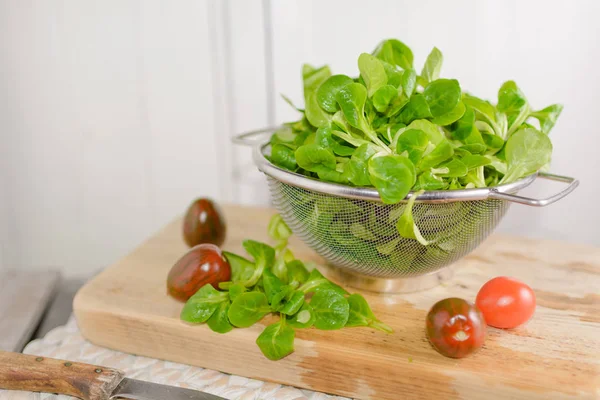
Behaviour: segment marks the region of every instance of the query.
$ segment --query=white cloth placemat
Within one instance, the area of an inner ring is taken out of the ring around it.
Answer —
[[[52,330],[44,338],[30,342],[22,353],[106,366],[123,370],[127,377],[152,382],[195,389],[230,399],[243,400],[326,400],[348,400],[347,398],[329,395],[277,384],[226,374],[216,371],[139,356],[132,355],[95,346],[81,336],[75,320],[73,316],[66,325]],[[0,390],[0,400],[74,400],[71,396],[26,392]]]

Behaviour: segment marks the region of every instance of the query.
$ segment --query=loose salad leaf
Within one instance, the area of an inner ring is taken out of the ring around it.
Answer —
[[[285,357],[294,351],[294,343],[295,333],[294,329],[286,324],[286,319],[282,317],[279,322],[267,326],[263,332],[259,336],[256,341],[258,346],[266,357],[271,360],[278,360]]]
[[[274,312],[280,310],[287,298],[291,296],[294,290],[292,285],[287,284],[287,285],[282,286],[280,290],[273,295],[270,301],[271,308]]]
[[[413,62],[413,54],[411,49],[407,45],[396,39],[390,39],[381,42],[373,52],[372,54],[378,58],[388,63],[406,70],[412,68]]]
[[[271,151],[271,161],[277,165],[289,170],[294,171],[297,169],[297,164],[293,147],[278,143],[272,146]]]
[[[513,182],[521,177],[529,175],[536,172],[545,165],[550,162],[552,150],[552,144],[548,136],[532,128],[527,128],[518,131],[510,137],[506,144],[506,150],[507,172],[500,182],[500,184]]]
[[[297,289],[307,294],[313,293],[319,290],[327,290],[334,291],[342,295],[346,295],[349,293],[347,291],[338,285],[330,281],[321,274],[318,269],[313,269],[310,273],[305,283]]]
[[[367,89],[362,85],[358,83],[353,83],[343,87],[337,92],[336,99],[348,124],[355,128],[362,130],[368,128],[368,123],[365,117],[364,111],[367,98]]]
[[[400,67],[391,64],[383,60],[379,59],[381,64],[382,64],[386,73],[387,77],[387,84],[391,85],[400,90],[402,86],[403,71]]]
[[[263,272],[262,279],[263,288],[269,304],[272,304],[273,297],[278,293],[282,291],[284,284],[280,279],[275,276],[271,270],[267,269]]]
[[[331,75],[329,68],[330,67],[324,66],[320,68],[315,68],[307,64],[303,65],[303,79],[304,87],[305,109],[304,113],[308,121],[315,127],[322,127],[329,126],[331,119],[331,115],[326,111],[321,108],[317,99],[317,90]]]
[[[466,107],[463,102],[459,102],[455,108],[451,111],[447,113],[432,119],[432,122],[440,126],[446,126],[451,124],[459,120],[463,116],[466,111]]]
[[[443,163],[432,169],[432,172],[441,177],[451,178],[455,178],[467,176],[468,168],[463,162],[463,161],[457,158],[454,158],[450,160]]]
[[[317,172],[325,170],[335,170],[336,166],[336,160],[335,156],[331,150],[325,147],[323,147],[317,144],[309,144],[298,147],[295,154],[298,165],[306,171]]]
[[[466,139],[470,136],[475,125],[475,113],[472,107],[463,102],[461,104],[465,105],[465,110],[462,116],[458,120],[454,122],[450,128],[450,131],[453,138],[460,141],[464,141]]]
[[[492,154],[502,149],[505,144],[505,141],[499,136],[493,134],[483,133],[481,134],[482,138],[486,146],[487,146],[487,150],[491,152]]]
[[[268,234],[276,243],[275,249],[265,243],[249,240],[243,242],[244,248],[255,259],[254,263],[234,253],[223,252],[232,267],[233,282],[222,282],[222,291],[217,290],[210,284],[203,285],[185,304],[180,315],[181,320],[196,324],[205,323],[213,331],[224,334],[236,328],[245,328],[253,325],[269,314],[279,315],[279,321],[267,326],[257,338],[256,343],[265,357],[274,361],[285,357],[294,351],[295,328],[309,328],[313,326],[319,329],[329,330],[340,329],[346,326],[358,326],[364,322],[358,320],[359,316],[365,317],[370,321],[368,325],[360,325],[386,331],[386,325],[376,319],[366,304],[360,303],[343,288],[327,279],[315,268],[309,273],[303,262],[294,258],[292,253],[287,247],[292,232],[280,216],[276,213],[271,219],[268,226]],[[349,204],[344,212],[349,213],[356,212],[356,208]],[[350,304],[354,304],[354,319],[350,319]],[[278,264],[284,280],[274,273]],[[254,280],[257,271],[261,271],[258,279],[252,285],[250,279]],[[326,201],[321,198],[322,205],[326,206]]]
[[[310,304],[305,302],[299,311],[293,315],[287,318],[288,324],[289,325],[296,328],[309,328],[313,326],[315,319],[315,315],[313,310]]]
[[[433,117],[439,117],[452,112],[459,104],[461,97],[461,90],[458,81],[454,79],[439,79],[430,83],[424,90],[423,95],[429,106],[429,108]]]
[[[414,165],[408,157],[394,154],[389,155],[376,155],[369,159],[368,168],[371,182],[378,190],[384,203],[391,204],[397,203],[407,195],[417,179]]]
[[[401,123],[408,124],[415,120],[429,118],[433,116],[431,112],[429,104],[424,96],[420,94],[413,95],[405,106],[403,106],[402,110],[396,120]]]
[[[223,250],[223,254],[227,260],[231,268],[231,279],[233,283],[237,283],[249,280],[252,276],[256,268],[254,262],[250,261],[245,258],[230,252],[224,251]]]
[[[302,67],[303,87],[305,96],[316,91],[320,85],[328,79],[332,75],[328,66],[324,66],[317,68],[305,63]]]
[[[514,81],[508,81],[503,84],[499,90],[498,95],[498,102],[497,107],[498,111],[503,112],[507,114],[512,114],[519,113],[522,108],[528,103],[524,95],[518,87]]]
[[[399,135],[396,146],[396,151],[398,154],[407,156],[412,163],[414,164],[418,163],[429,146],[430,140],[428,135],[423,131],[419,129],[406,129]]]
[[[352,327],[367,326],[390,334],[393,330],[387,325],[383,323],[376,318],[367,302],[362,295],[356,293],[348,296],[349,310],[349,316],[345,327]]]
[[[333,75],[323,82],[317,90],[317,102],[322,109],[330,113],[335,113],[339,108],[336,100],[336,96],[340,89],[354,82],[351,78],[345,75]]]
[[[271,219],[268,226],[268,235],[272,238],[278,241],[285,241],[287,244],[287,241],[292,234],[292,231],[284,221],[280,214],[275,214]]]
[[[317,128],[330,126],[332,116],[320,107],[317,100],[317,96],[315,92],[308,94],[305,100],[306,104],[305,115],[307,119],[313,126]]]
[[[228,312],[230,305],[230,301],[225,301],[220,303],[217,309],[207,321],[207,324],[212,331],[223,334],[230,331],[234,328],[229,321],[228,316]]]
[[[411,123],[411,124],[407,126],[407,129],[417,129],[421,130],[427,134],[432,144],[437,145],[444,140],[444,137],[440,130],[438,126],[429,121],[424,119],[416,120]]]
[[[346,165],[343,175],[346,180],[357,186],[370,186],[370,176],[368,168],[368,161],[373,155],[377,153],[377,148],[369,142],[358,147],[352,155],[350,160]]]
[[[409,98],[403,94],[393,98],[389,106],[382,117],[387,118],[391,121],[393,121],[392,117],[393,118],[399,119],[400,117],[399,113],[402,111],[409,102]]]
[[[401,79],[401,83],[404,95],[407,99],[411,97],[415,91],[416,87],[417,74],[413,67],[404,71]]]
[[[236,297],[245,292],[246,292],[247,288],[244,286],[240,284],[233,284],[228,287],[229,293],[229,297],[231,301],[235,300]]]
[[[260,320],[271,311],[266,294],[258,291],[253,291],[238,295],[232,303],[228,311],[228,317],[231,324],[239,328],[249,327]]]
[[[302,284],[306,282],[309,277],[309,273],[303,263],[299,260],[293,260],[287,263],[287,267],[288,281],[291,282],[297,282],[298,284]]]
[[[469,155],[462,157],[460,160],[469,170],[475,168],[491,164],[491,160],[488,157],[479,155]]]
[[[243,242],[244,249],[253,256],[255,263],[255,268],[251,276],[247,279],[241,282],[246,287],[254,286],[261,277],[264,270],[273,266],[275,255],[275,250],[271,247],[263,243],[252,240],[247,240]]]
[[[451,144],[448,140],[444,139],[439,143],[426,155],[418,162],[417,167],[418,171],[425,171],[434,167],[451,158],[454,154],[454,150]]]
[[[310,304],[313,310],[315,317],[314,325],[317,329],[328,330],[334,330],[343,328],[347,323],[349,316],[349,304],[347,299],[341,294],[334,290],[325,288],[325,289],[318,290],[312,298]]]
[[[430,243],[421,235],[421,233],[419,229],[414,222],[413,215],[413,207],[417,197],[424,192],[422,190],[415,193],[411,197],[407,203],[403,213],[397,223],[398,233],[402,236],[406,238],[415,239],[424,246],[426,246]]]
[[[297,290],[292,292],[288,299],[283,306],[278,309],[282,314],[289,315],[293,315],[297,313],[300,309],[304,303],[305,299],[305,294],[302,292]]]
[[[559,104],[554,104],[543,109],[539,111],[532,112],[530,115],[535,118],[539,121],[541,131],[545,134],[549,134],[549,133],[554,126],[563,109],[563,106]]]
[[[419,191],[424,190],[441,190],[445,189],[448,185],[442,178],[434,174],[431,169],[420,174],[414,187],[414,189]]]
[[[358,59],[358,66],[362,77],[366,85],[368,92],[368,97],[372,97],[379,89],[387,84],[387,77],[385,69],[379,59],[367,53],[362,53]]]
[[[422,71],[421,76],[424,81],[426,85],[438,79],[440,76],[441,69],[443,61],[443,56],[441,52],[435,46],[428,56]]]
[[[385,112],[389,106],[391,101],[398,95],[398,89],[391,85],[386,85],[381,87],[374,93],[373,98],[373,104],[376,110],[381,113]]]
[[[211,284],[206,284],[193,295],[189,298],[181,312],[180,318],[186,322],[199,323],[206,322],[219,307],[221,303],[230,301],[227,293],[217,291]]]

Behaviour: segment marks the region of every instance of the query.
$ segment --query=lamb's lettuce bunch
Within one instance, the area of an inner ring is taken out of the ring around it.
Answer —
[[[413,65],[413,53],[403,42],[393,39],[382,41],[373,52],[360,54],[358,61],[360,76],[332,75],[328,66],[317,67],[303,65],[304,109],[297,108],[303,118],[286,124],[272,135],[270,161],[279,167],[321,180],[355,186],[374,186],[385,203],[393,204],[403,200],[410,191],[480,188],[509,183],[534,173],[547,166],[551,159],[552,145],[548,135],[562,110],[562,105],[557,104],[535,111],[514,81],[507,81],[499,88],[497,103],[493,104],[463,91],[457,79],[440,78],[443,55],[437,48],[432,49],[419,75]]]

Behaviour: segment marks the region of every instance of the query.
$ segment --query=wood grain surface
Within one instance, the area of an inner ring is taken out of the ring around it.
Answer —
[[[16,390],[62,394],[76,397],[85,400],[108,400],[114,390],[124,377],[123,372],[109,368],[43,357],[0,351],[0,389]]]
[[[473,253],[455,264],[456,273],[451,281],[429,290],[405,295],[383,295],[363,293],[377,315],[395,330],[388,335],[365,328],[347,328],[339,331],[297,330],[294,353],[280,361],[268,361],[255,344],[256,338],[269,321],[269,317],[253,327],[235,330],[224,335],[212,332],[207,326],[185,324],[178,317],[183,304],[167,296],[165,283],[169,268],[187,249],[181,234],[181,220],[176,220],[144,243],[129,255],[96,277],[80,290],[74,301],[74,311],[83,336],[95,344],[130,353],[199,366],[248,377],[362,399],[600,399],[600,249],[587,246],[496,235],[492,235]],[[424,322],[427,311],[438,300],[452,296],[473,300],[480,286],[490,278],[499,275],[511,276],[526,282],[535,290],[538,305],[535,315],[526,325],[513,330],[490,329],[484,347],[474,355],[458,360],[443,357],[430,346],[425,335]],[[229,206],[224,208],[229,229],[225,249],[243,254],[241,243],[244,238],[267,241],[266,226],[274,210]],[[299,259],[323,262],[317,255],[296,239],[290,246]]]

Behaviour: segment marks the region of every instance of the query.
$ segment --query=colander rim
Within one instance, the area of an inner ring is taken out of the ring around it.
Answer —
[[[260,171],[274,179],[291,186],[339,197],[384,203],[376,189],[371,187],[358,187],[323,181],[283,169],[271,163],[265,156],[264,152],[270,146],[269,142],[259,142],[254,145],[253,152],[253,161]],[[537,172],[511,183],[492,187],[482,188],[426,191],[418,196],[415,201],[426,203],[443,203],[461,201],[488,200],[492,193],[508,193],[513,194],[533,183],[537,176]],[[406,202],[416,194],[413,190],[400,202]]]

